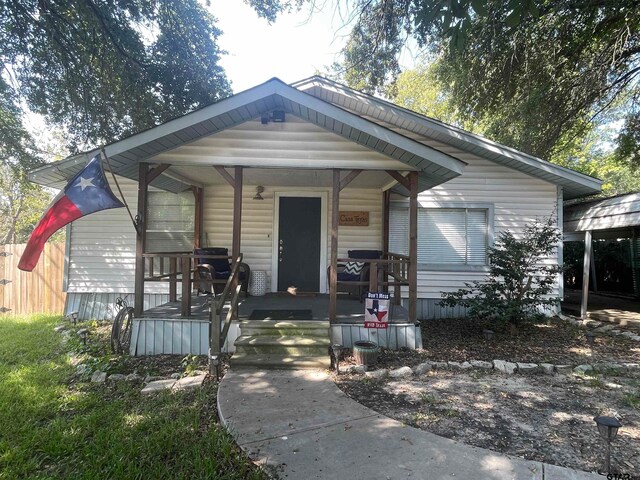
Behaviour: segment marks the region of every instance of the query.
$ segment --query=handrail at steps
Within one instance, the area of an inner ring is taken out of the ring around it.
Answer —
[[[239,282],[239,267],[243,257],[241,253],[232,264],[231,272],[221,295],[216,298],[210,309],[209,348],[209,369],[211,374],[215,372],[218,379],[220,372],[220,356],[223,346],[227,339],[228,333],[232,319],[237,316],[238,299],[242,286]],[[230,301],[230,306],[222,326],[222,314],[228,298]]]

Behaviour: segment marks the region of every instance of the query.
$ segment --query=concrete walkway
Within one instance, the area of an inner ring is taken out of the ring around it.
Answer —
[[[510,457],[490,451],[469,446],[408,426],[379,414],[347,397],[325,373],[309,371],[228,371],[220,385],[218,395],[218,409],[223,423],[236,437],[238,443],[253,459],[273,467],[282,479],[394,479],[409,478],[435,480],[447,479],[498,480],[582,480],[604,478],[598,475]]]

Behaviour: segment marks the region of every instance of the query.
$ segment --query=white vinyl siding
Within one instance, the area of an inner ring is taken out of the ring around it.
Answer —
[[[436,265],[486,265],[489,228],[488,227],[488,209],[478,208],[443,208],[439,209],[418,209],[418,236],[417,240],[418,264],[425,267]],[[390,236],[389,243],[391,252],[408,254],[408,208],[392,206],[392,213],[390,217]]]
[[[244,260],[252,270],[261,270],[267,272],[267,286],[271,289],[273,243],[274,227],[274,192],[285,193],[295,196],[296,192],[319,191],[327,196],[327,245],[330,249],[331,194],[329,189],[315,188],[283,187],[264,185],[263,201],[252,200],[255,194],[255,186],[245,184],[243,191],[241,238],[241,250]],[[369,211],[369,227],[353,226],[339,226],[338,255],[341,259],[346,257],[349,249],[371,249],[380,250],[382,241],[382,192],[378,189],[346,188],[340,192],[340,211]],[[231,248],[233,215],[233,190],[227,186],[207,186],[204,191],[204,227],[205,237],[204,242],[206,246]],[[329,265],[321,265],[325,270]]]
[[[148,223],[145,251],[149,253],[172,252],[193,252],[194,240],[194,227],[195,205],[194,195],[190,191],[177,194],[160,191],[150,191],[148,195],[147,219]]]

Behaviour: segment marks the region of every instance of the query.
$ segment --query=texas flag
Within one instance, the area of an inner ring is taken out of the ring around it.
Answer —
[[[46,241],[60,228],[81,217],[102,210],[121,207],[125,205],[115,197],[110,188],[104,174],[101,163],[100,156],[96,155],[83,170],[76,174],[73,178],[54,200],[32,233],[19,262],[18,269],[31,272],[36,266]]]

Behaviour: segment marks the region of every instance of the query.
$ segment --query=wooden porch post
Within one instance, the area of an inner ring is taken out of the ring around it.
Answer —
[[[418,204],[417,199],[418,191],[418,173],[414,171],[409,173],[410,191],[409,226],[409,292],[409,322],[416,322],[417,318],[417,230]]]
[[[383,192],[383,230],[382,234],[383,236],[382,240],[383,252],[389,252],[389,240],[390,218],[390,203],[391,191],[387,190]]]
[[[589,286],[590,268],[592,244],[592,231],[585,231],[584,248],[583,278],[581,309],[581,318],[585,319],[587,315]]]
[[[234,175],[234,196],[233,219],[232,248],[232,254],[234,262],[240,253],[241,243],[241,226],[242,204],[243,174],[243,167],[237,166],[236,165]]]
[[[145,265],[145,258],[143,257],[145,245],[147,221],[146,220],[148,188],[148,181],[147,177],[148,171],[148,163],[139,162],[138,191],[138,198],[137,213],[139,220],[136,230],[136,260],[134,288],[134,316],[140,317],[144,309],[144,287]]]
[[[203,189],[199,187],[192,186],[191,188],[193,193],[195,202],[194,223],[194,248],[200,248],[201,242],[202,233],[203,215]]]
[[[335,322],[336,318],[337,292],[337,261],[338,239],[339,211],[340,174],[340,169],[333,169],[332,201],[331,224],[330,268],[330,290],[329,313],[329,318],[331,323]]]

